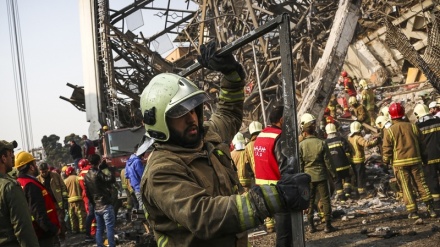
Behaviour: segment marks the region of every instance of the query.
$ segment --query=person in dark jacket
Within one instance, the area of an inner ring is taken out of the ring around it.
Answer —
[[[0,246],[19,247],[38,247],[38,240],[32,225],[31,215],[27,203],[26,199],[20,184],[7,174],[8,172],[12,171],[13,166],[13,149],[17,147],[17,143],[0,140]]]
[[[108,243],[110,247],[116,246],[114,237],[115,215],[113,204],[113,198],[112,194],[113,186],[115,182],[115,178],[109,170],[105,160],[101,161],[101,157],[97,154],[91,154],[89,160],[93,168],[89,170],[84,179],[86,192],[91,204],[94,206],[96,222],[97,222],[96,241],[98,247],[103,247],[103,237],[104,227],[106,227]]]
[[[82,158],[82,152],[81,148],[74,140],[70,140],[70,154],[74,162],[74,166],[77,172],[79,172],[78,163]]]
[[[57,214],[55,202],[51,195],[45,187],[36,178],[39,172],[35,159],[30,153],[23,151],[15,155],[15,166],[19,172],[17,180],[23,188],[28,204],[28,206],[32,216],[34,229],[38,238],[39,246],[59,246],[59,242],[57,236],[60,232],[60,225]]]

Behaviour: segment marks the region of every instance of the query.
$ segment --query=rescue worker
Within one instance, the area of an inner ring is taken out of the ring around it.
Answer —
[[[82,198],[82,191],[80,187],[78,177],[74,168],[70,166],[65,172],[67,178],[64,181],[66,185],[68,193],[69,213],[71,229],[72,233],[76,234],[77,233],[86,233],[85,226],[85,221],[86,215],[85,211],[84,202]]]
[[[371,123],[369,114],[367,110],[364,105],[358,103],[358,102],[355,96],[351,96],[349,99],[349,103],[351,107],[353,107],[354,116],[357,118],[355,120],[361,123],[371,124],[369,123]]]
[[[294,202],[300,199],[293,190],[293,180],[297,174],[288,174],[276,185],[255,186],[247,193],[240,195],[238,190],[239,180],[230,158],[229,143],[242,125],[244,92],[243,91],[245,75],[241,66],[231,54],[220,56],[216,53],[216,43],[212,42],[207,45],[200,45],[201,55],[197,59],[203,67],[220,72],[224,75],[220,83],[219,99],[216,110],[208,121],[203,122],[203,103],[208,100],[206,93],[198,88],[194,83],[183,77],[168,73],[156,75],[149,83],[141,95],[141,108],[147,135],[155,139],[154,149],[149,157],[147,166],[142,179],[141,188],[144,206],[148,214],[148,221],[153,229],[159,246],[247,246],[247,230],[260,225],[265,218],[286,209],[292,209]],[[285,209],[280,205],[281,200],[285,201]],[[307,180],[306,175],[300,174],[301,179]]]
[[[429,103],[429,110],[430,114],[431,114],[436,117],[440,117],[440,107],[439,107],[437,102],[436,101],[432,101],[434,102]]]
[[[233,145],[234,145],[234,149],[231,153],[231,157],[237,169],[238,177],[241,185],[247,193],[253,184],[253,173],[248,160],[247,159],[245,151],[245,141],[244,137],[242,133],[238,132],[234,137],[232,141]]]
[[[283,121],[283,112],[284,108],[282,106],[278,106],[270,110],[269,119],[271,124],[264,128],[257,137],[254,146],[255,172],[256,184],[260,185],[276,183],[280,180],[281,176],[287,172],[289,168],[286,162],[286,158],[282,153],[282,141],[281,136]],[[281,213],[275,215],[275,220],[272,218],[265,218],[265,224],[268,231],[269,232],[273,231],[274,224],[277,232],[276,246],[290,246],[292,239],[292,231],[289,213]]]
[[[143,210],[143,206],[142,197],[140,189],[141,180],[145,169],[145,165],[142,162],[142,157],[144,156],[145,152],[138,154],[137,153],[138,149],[136,145],[134,152],[129,158],[126,163],[126,173],[125,177],[129,179],[132,188],[133,188],[138,204],[137,202],[138,208],[136,209]]]
[[[4,246],[17,247],[21,246],[30,247],[39,247],[38,240],[32,225],[31,216],[25,196],[21,188],[19,183],[9,176],[7,172],[11,172],[14,165],[13,162],[13,149],[17,147],[17,143],[15,141],[11,142],[0,140],[0,246]]]
[[[107,172],[108,168],[105,160],[101,161],[101,157],[97,154],[93,154],[88,157],[92,167],[84,178],[84,182],[87,196],[93,206],[97,225],[95,240],[98,247],[103,247],[103,234],[105,228],[109,247],[115,247],[116,245],[114,233],[115,221],[116,221],[115,212],[112,204],[113,202],[113,197],[112,193],[115,182],[115,178],[111,172]]]
[[[430,114],[429,110],[427,106],[423,104],[417,104],[414,109],[414,113],[417,117],[416,126],[420,129],[421,133],[424,143],[425,147],[423,155],[427,157],[427,163],[423,166],[423,170],[425,175],[426,182],[433,198],[434,206],[434,210],[440,210],[440,183],[439,185],[440,168],[440,118],[437,118]]]
[[[325,128],[327,136],[327,138],[325,141],[329,149],[330,155],[330,159],[332,163],[335,167],[337,176],[335,182],[335,186],[337,199],[341,202],[344,202],[348,199],[346,198],[351,196],[351,178],[350,173],[351,151],[350,146],[346,139],[338,135],[337,134],[336,124],[328,123]]]
[[[136,197],[132,195],[134,195],[134,191],[130,184],[130,182],[129,178],[126,177],[126,168],[123,168],[120,173],[121,183],[122,189],[125,191],[127,199],[126,208],[127,209],[126,218],[127,221],[131,220],[132,211],[133,207],[133,202],[134,200],[132,198],[136,199]],[[134,208],[138,208],[138,204],[136,203],[136,207]],[[137,200],[135,200],[136,201],[137,203]]]
[[[405,108],[399,103],[392,103],[389,108],[389,112],[391,117],[392,123],[391,127],[386,130],[384,134],[383,145],[383,160],[385,164],[392,165],[397,168],[399,179],[401,183],[403,192],[403,197],[408,213],[409,211],[408,219],[419,219],[417,202],[411,188],[411,180],[416,184],[416,188],[421,199],[428,207],[428,212],[432,218],[437,216],[433,208],[433,200],[425,179],[422,167],[422,154],[419,150],[424,150],[422,136],[417,126],[401,119],[405,116]]]
[[[329,102],[327,106],[329,113],[328,111],[328,115],[332,117],[332,118],[336,118],[336,113],[338,104],[336,99],[336,95],[334,94],[332,94]]]
[[[299,144],[299,158],[301,169],[311,176],[310,202],[307,214],[307,218],[309,223],[309,232],[313,233],[317,231],[313,221],[314,213],[314,202],[318,192],[320,196],[320,200],[322,204],[325,222],[324,232],[329,233],[337,230],[331,223],[331,206],[328,182],[329,174],[335,181],[336,177],[336,171],[330,159],[330,153],[326,142],[318,138],[314,135],[316,127],[316,118],[307,112],[300,117],[300,125],[304,138]]]
[[[93,141],[91,141],[85,134],[84,136],[83,134],[82,139],[84,142],[83,149],[83,153],[85,158],[88,158],[90,155],[95,154],[95,147]]]
[[[80,146],[73,140],[73,139],[69,141],[70,145],[71,145],[69,151],[72,158],[74,162],[73,163],[76,170],[78,170],[78,163],[82,158],[82,151]]]
[[[376,112],[375,111],[375,95],[373,91],[368,85],[367,81],[365,79],[361,79],[359,83],[361,90],[362,88],[361,94],[362,104],[366,109],[369,115],[370,119],[370,125],[373,126],[375,125]]]
[[[345,97],[343,102],[344,114],[340,117],[344,118],[348,118],[351,117],[351,113],[350,113],[348,104],[346,103],[348,102],[350,97],[354,97],[356,98],[357,93],[353,83],[352,79],[348,74],[346,71],[342,71],[341,74],[341,75],[343,82],[345,94]]]
[[[378,144],[379,139],[375,138],[372,140],[367,140],[363,137],[361,132],[362,130],[362,126],[360,122],[356,121],[350,124],[350,131],[348,141],[351,146],[352,152],[352,158],[353,170],[355,174],[356,179],[357,193],[359,194],[359,198],[363,198],[366,197],[366,192],[365,187],[366,183],[365,178],[366,180],[365,153],[365,148],[370,148]]]
[[[262,130],[262,125],[260,122],[256,121],[252,121],[249,125],[248,129],[251,136],[249,141],[246,145],[245,150],[247,158],[247,159],[249,162],[250,163],[253,174],[255,174],[255,168],[254,151],[254,147],[255,141],[258,135]]]
[[[30,153],[23,151],[20,152],[15,155],[15,166],[19,172],[17,180],[20,184],[23,190],[27,200],[29,209],[32,217],[34,230],[37,236],[39,245],[47,247],[54,246],[58,246],[59,242],[57,236],[60,232],[60,226],[56,208],[56,203],[44,185],[37,180],[38,170],[35,159]]]
[[[87,159],[81,159],[78,164],[81,170],[80,174],[78,177],[79,184],[81,188],[82,194],[82,198],[84,202],[84,206],[87,214],[86,216],[85,223],[85,232],[86,236],[85,241],[88,242],[95,242],[94,237],[96,233],[96,222],[94,212],[94,207],[90,202],[89,198],[87,196],[85,188],[84,178],[88,172],[91,168],[91,165]]]
[[[66,212],[68,209],[68,195],[66,186],[63,180],[59,174],[55,172],[50,172],[48,163],[42,162],[38,164],[38,166],[40,173],[37,177],[38,180],[44,185],[47,190],[52,196],[56,204],[58,218],[61,228],[60,232],[59,237],[62,243],[63,243],[65,239],[66,227],[67,229],[65,220]]]

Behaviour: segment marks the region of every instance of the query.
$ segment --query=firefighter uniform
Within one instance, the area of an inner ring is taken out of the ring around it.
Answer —
[[[368,113],[370,121],[371,122],[364,122],[374,126],[375,124],[376,113],[375,110],[375,96],[373,90],[367,87],[363,89],[361,93],[362,100],[362,104],[366,109]]]
[[[370,124],[371,122],[369,114],[367,110],[364,105],[360,104],[356,104],[358,105],[354,105],[354,110],[353,108],[354,115],[355,115],[357,119],[356,120],[362,123],[365,123]]]
[[[86,232],[85,227],[85,220],[86,214],[85,209],[84,202],[82,198],[82,191],[79,184],[79,180],[77,175],[71,174],[64,181],[66,185],[68,192],[69,213],[70,219],[71,229],[73,233],[77,232],[84,233]]]
[[[336,171],[332,163],[331,163],[329,150],[327,144],[322,140],[313,135],[310,135],[305,137],[299,144],[299,159],[301,168],[303,171],[311,176],[310,199],[310,203],[307,215],[308,220],[311,225],[313,225],[313,218],[315,198],[318,192],[319,193],[324,212],[324,216],[327,226],[330,226],[331,218],[331,208],[328,184],[328,172],[334,179],[336,176]]]
[[[335,183],[335,187],[337,196],[339,200],[344,201],[346,200],[346,197],[351,195],[351,184],[350,167],[351,151],[350,146],[346,139],[340,136],[336,136],[335,134],[329,134],[325,141],[328,146],[330,154],[330,158],[336,170],[337,176]]]
[[[252,135],[250,140],[246,145],[245,149],[247,160],[249,161],[250,165],[251,168],[253,173],[255,174],[255,166],[254,151],[254,147],[255,141],[257,137],[257,135]]]
[[[366,174],[365,161],[365,153],[364,149],[377,145],[379,139],[369,140],[365,140],[361,134],[360,131],[356,132],[351,132],[349,136],[348,141],[350,144],[353,151],[352,158],[353,169],[355,173],[357,190],[360,196],[365,196],[366,191],[365,190],[365,178]]]
[[[126,168],[122,169],[120,174],[121,182],[122,189],[124,190],[126,194],[127,200],[126,209],[127,207],[127,220],[131,219],[131,212],[133,208],[133,205],[132,194],[134,194],[134,191],[130,184],[130,179],[126,177]]]
[[[417,126],[401,119],[393,119],[391,127],[385,130],[383,144],[383,159],[384,163],[389,164],[391,163],[396,169],[402,186],[403,196],[407,211],[411,214],[408,216],[412,219],[412,215],[416,214],[418,209],[416,200],[411,187],[411,179],[415,183],[421,200],[430,205],[432,202],[432,197],[425,180],[422,165],[422,159],[421,152],[423,144],[422,136]]]
[[[96,234],[96,227],[97,229],[96,220],[94,214],[94,209],[90,207],[92,205],[91,204],[86,194],[84,178],[88,172],[91,168],[90,164],[85,165],[87,166],[82,167],[80,173],[78,177],[79,184],[81,188],[82,194],[82,198],[84,202],[84,207],[87,214],[85,223],[86,237],[90,239]],[[89,163],[85,159],[85,163]]]
[[[247,159],[246,154],[244,149],[238,150],[236,149],[231,152],[231,157],[234,162],[236,166],[239,180],[241,185],[244,187],[245,191],[248,191],[249,189],[252,185],[252,180],[253,176],[252,175],[252,171],[249,163]]]
[[[38,247],[38,239],[32,226],[31,217],[26,199],[20,186],[17,182],[6,174],[0,174],[0,246],[4,246],[17,247],[21,246],[30,247]]]
[[[440,118],[433,117],[429,115],[423,118],[419,118],[419,121],[417,121],[417,125],[419,128],[425,144],[424,155],[426,156],[427,162],[423,167],[424,172],[425,176],[426,182],[433,198],[435,209],[440,210],[440,185],[439,185],[440,167]]]

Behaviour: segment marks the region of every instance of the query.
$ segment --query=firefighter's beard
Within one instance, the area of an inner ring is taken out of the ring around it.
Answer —
[[[200,143],[201,137],[201,132],[200,128],[196,125],[192,125],[188,127],[182,132],[180,132],[172,128],[171,126],[169,127],[170,131],[170,137],[168,142],[187,148],[191,148],[195,147]],[[197,130],[197,134],[195,134],[191,135],[190,132],[194,130],[195,127]]]

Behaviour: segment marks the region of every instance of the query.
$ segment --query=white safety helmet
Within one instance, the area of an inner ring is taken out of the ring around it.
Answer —
[[[359,133],[361,131],[362,127],[361,123],[357,121],[354,121],[354,122],[350,124],[350,134],[348,135],[352,136],[355,133]]]
[[[302,115],[300,119],[301,123],[300,124],[301,129],[302,129],[311,125],[315,123],[316,122],[316,118],[311,114],[310,113],[306,113]]]
[[[429,114],[429,108],[424,104],[418,103],[414,108],[414,115],[418,118],[424,117],[425,116]],[[431,102],[430,105],[430,107],[432,103],[436,104],[436,102]]]
[[[233,144],[236,150],[243,150],[245,146],[245,140],[243,134],[240,132],[238,132],[234,137],[232,141]]]
[[[358,103],[358,102],[355,96],[351,96],[350,98],[349,96],[349,105],[353,105],[357,103]]]
[[[361,79],[359,82],[359,86],[365,89],[367,89],[368,85],[366,80],[365,79]]]
[[[249,125],[249,132],[252,136],[255,133],[261,132],[262,130],[262,124],[260,122],[256,121],[252,121]]]
[[[429,104],[428,109],[430,109],[436,107],[437,107],[437,103],[438,102],[434,101],[430,103]]]
[[[376,126],[380,129],[382,129],[386,126],[384,125],[390,120],[387,117],[383,116],[378,116],[375,121]]]
[[[332,134],[337,132],[336,125],[332,123],[330,123],[325,126],[325,130],[327,134]]]

